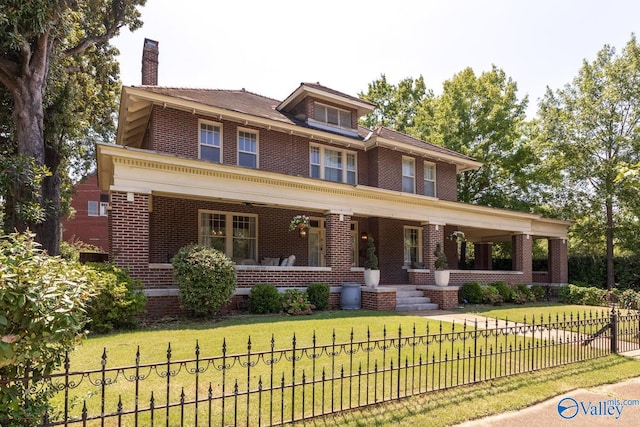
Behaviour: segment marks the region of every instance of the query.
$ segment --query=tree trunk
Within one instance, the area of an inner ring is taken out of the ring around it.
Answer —
[[[18,153],[32,158],[37,166],[46,165],[52,174],[44,180],[36,196],[36,201],[45,211],[45,222],[37,223],[26,222],[16,217],[13,225],[18,231],[23,232],[28,228],[36,233],[36,239],[50,255],[57,255],[59,251],[60,227],[59,221],[60,203],[60,178],[58,174],[58,167],[60,163],[60,156],[53,147],[48,147],[45,151],[44,132],[44,114],[43,99],[45,90],[46,72],[46,60],[39,69],[30,69],[30,76],[16,79],[16,86],[12,88],[14,104],[14,122],[16,126],[16,141],[18,149]],[[30,190],[26,183],[18,181],[15,186],[14,201],[24,200]]]
[[[606,202],[606,241],[607,263],[607,289],[610,290],[615,287],[614,260],[614,244],[613,239],[614,233],[613,228],[614,224],[613,215],[613,204],[611,197],[607,197]]]

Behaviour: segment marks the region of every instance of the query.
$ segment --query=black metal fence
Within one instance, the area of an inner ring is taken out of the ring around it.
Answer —
[[[171,343],[166,350],[166,359],[157,363],[141,363],[142,357],[138,348],[133,365],[110,368],[108,353],[105,348],[97,370],[74,370],[67,356],[63,371],[43,378],[26,377],[0,380],[0,385],[23,384],[28,393],[35,393],[46,387],[53,387],[58,393],[53,400],[56,410],[46,416],[41,425],[98,425],[155,426],[242,425],[253,426],[285,424],[351,409],[472,383],[598,358],[616,352],[624,352],[640,348],[640,316],[635,312],[602,311],[578,316],[532,319],[520,324],[493,320],[481,323],[443,324],[435,331],[426,327],[422,332],[415,324],[410,332],[397,328],[368,333],[362,339],[351,334],[348,341],[338,343],[335,333],[330,343],[318,343],[315,334],[304,344],[294,335],[286,348],[278,348],[274,339],[257,350],[249,338],[244,352],[229,354],[225,340],[218,356],[203,356],[199,344],[195,342],[194,357],[187,360],[173,360]]]

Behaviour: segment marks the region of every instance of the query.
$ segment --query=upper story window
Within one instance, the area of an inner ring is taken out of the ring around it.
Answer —
[[[424,162],[424,195],[434,197],[436,196],[436,167],[434,163]]]
[[[402,191],[409,193],[415,193],[415,159],[407,157],[402,157]]]
[[[341,109],[318,103],[314,103],[314,118],[316,121],[343,128],[352,128],[351,115],[350,111]]]
[[[88,201],[87,210],[87,216],[108,216],[108,202]]]
[[[258,133],[255,131],[239,129],[238,132],[238,165],[253,168],[258,168]]]
[[[203,121],[199,121],[199,158],[205,160],[213,162],[222,163],[222,125],[218,123]]]
[[[310,145],[310,177],[314,178],[325,179],[331,181],[351,184],[355,185],[357,173],[356,166],[356,153],[349,151],[314,145]]]

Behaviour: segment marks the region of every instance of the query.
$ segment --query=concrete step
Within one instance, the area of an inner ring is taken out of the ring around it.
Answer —
[[[401,291],[399,290],[397,291],[396,292],[396,298],[400,297],[404,298],[413,297],[422,297],[423,295],[423,291],[417,290],[413,290],[409,291],[409,290],[404,291],[406,290]]]
[[[424,303],[420,304],[396,304],[396,311],[401,312],[415,311],[434,310],[438,310],[438,305],[433,303]]]
[[[400,297],[396,295],[396,304],[405,304],[418,303],[416,304],[425,303],[430,303],[431,301],[429,297],[417,296],[404,297]]]

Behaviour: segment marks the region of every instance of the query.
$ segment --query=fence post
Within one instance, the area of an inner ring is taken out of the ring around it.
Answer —
[[[615,306],[613,306],[611,311],[610,318],[611,337],[610,339],[611,349],[611,353],[616,354],[618,353],[617,344],[618,327],[617,323],[618,323],[617,315],[615,310]]]

